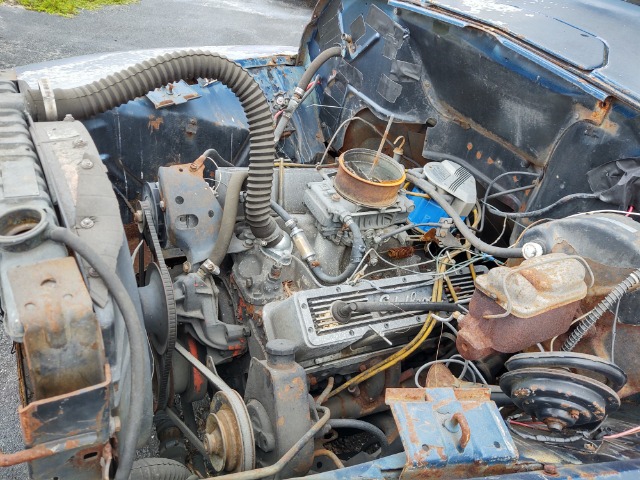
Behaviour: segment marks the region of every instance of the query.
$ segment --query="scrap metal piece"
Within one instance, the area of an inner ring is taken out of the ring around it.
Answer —
[[[495,472],[503,473],[514,467],[519,457],[516,446],[495,404],[490,399],[490,389],[474,388],[387,389],[386,402],[391,408],[406,454],[406,463],[400,478],[426,478],[430,472],[441,478],[453,478],[455,472],[473,471],[475,475],[488,475]]]
[[[63,475],[78,478],[95,478],[95,472],[101,472],[102,450],[113,432],[110,423],[110,399],[111,377],[106,358],[100,325],[93,311],[93,303],[74,257],[66,257],[8,269],[7,279],[14,296],[16,314],[24,329],[22,349],[28,372],[29,385],[34,394],[34,401],[18,409],[25,444],[29,449],[12,454],[1,454],[0,460],[2,466],[30,461],[31,478],[50,478]],[[78,464],[82,465],[82,472],[75,469]]]
[[[38,479],[62,478],[89,479],[97,478],[102,470],[101,462],[103,451],[109,440],[110,435],[115,433],[117,421],[111,421],[109,406],[111,382],[110,366],[104,365],[104,381],[98,384],[54,397],[35,401],[19,409],[19,416],[24,439],[27,449],[13,454],[0,454],[0,466],[6,466],[30,461],[31,478]]]

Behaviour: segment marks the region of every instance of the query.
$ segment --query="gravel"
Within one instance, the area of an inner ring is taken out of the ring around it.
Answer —
[[[109,7],[96,11],[83,11],[74,18],[65,18],[32,11],[6,4],[0,5],[0,69],[82,55],[152,48],[177,48],[204,45],[298,45],[301,33],[311,14],[313,0],[143,0],[138,3],[124,6]],[[0,323],[0,443],[0,452],[13,452],[23,449],[23,444],[17,412],[19,401],[15,356],[11,353],[12,343]],[[0,478],[6,480],[28,479],[26,464],[13,467],[0,469]],[[137,458],[156,456],[158,447],[155,432],[148,446],[138,451]]]
[[[20,403],[19,397],[16,364],[16,358],[12,351],[12,341],[5,333],[4,326],[0,323],[0,380],[0,434],[0,451],[11,453],[22,449],[23,445],[20,426],[17,413],[17,409]],[[8,480],[26,479],[27,471],[26,466],[15,466],[0,470],[0,478]]]

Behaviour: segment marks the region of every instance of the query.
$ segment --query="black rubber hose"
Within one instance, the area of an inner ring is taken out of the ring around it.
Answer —
[[[163,458],[146,458],[135,461],[128,480],[188,480],[192,475],[188,468],[174,460]]]
[[[384,234],[379,237],[374,238],[375,242],[379,244],[385,240],[405,231],[420,227],[442,227],[443,225],[437,222],[426,222],[422,223],[410,223],[398,228]]]
[[[357,266],[359,262],[350,262],[343,272],[335,276],[330,275],[324,272],[321,266],[316,266],[311,268],[311,270],[318,280],[326,284],[333,285],[342,283],[346,281],[356,270]]]
[[[362,235],[358,226],[353,220],[347,224],[352,233],[352,245],[350,257],[350,262],[343,272],[335,276],[332,276],[325,273],[320,265],[313,266],[311,269],[315,276],[322,282],[329,284],[337,284],[342,283],[348,279],[356,270],[362,260],[364,252],[366,249]]]
[[[328,422],[332,428],[348,428],[360,430],[368,433],[374,436],[380,444],[381,448],[381,456],[384,456],[389,446],[388,439],[382,430],[370,423],[362,420],[350,419],[332,419]]]
[[[154,89],[182,79],[215,78],[230,89],[239,99],[248,121],[250,144],[249,168],[245,209],[247,222],[256,238],[266,240],[268,245],[277,244],[281,237],[281,232],[275,221],[270,215],[269,205],[273,180],[273,163],[275,158],[274,133],[270,107],[261,88],[249,72],[236,63],[220,55],[197,50],[189,50],[166,54],[145,61],[92,83],[75,88],[54,90],[58,118],[63,119],[68,113],[77,119],[85,119],[119,106],[145,94]],[[42,93],[38,90],[27,90],[27,94],[33,115],[39,119],[46,119]]]
[[[523,258],[522,248],[503,248],[490,245],[478,238],[475,234],[465,223],[460,216],[439,192],[430,184],[425,180],[416,176],[412,172],[407,172],[406,179],[412,183],[433,199],[451,218],[460,233],[477,249],[489,255],[500,258]]]
[[[122,315],[127,333],[130,350],[131,385],[130,402],[127,421],[123,425],[123,430],[119,447],[119,465],[116,474],[116,480],[124,480],[128,479],[134,461],[137,442],[144,412],[144,372],[145,364],[144,353],[147,348],[147,340],[136,309],[129,294],[120,279],[107,263],[86,242],[66,228],[58,227],[52,227],[47,233],[48,238],[65,245],[76,253],[91,265],[106,285]]]
[[[312,80],[318,70],[325,62],[334,57],[342,56],[342,47],[336,46],[327,49],[321,52],[308,66],[295,89],[288,106],[277,125],[274,134],[275,143],[279,141],[291,117],[302,101],[307,87]]]
[[[208,259],[215,265],[219,266],[222,262],[228,250],[233,234],[236,221],[240,194],[244,182],[248,175],[248,171],[243,170],[232,171],[228,181],[220,229],[213,249]]]
[[[321,66],[330,59],[342,55],[342,47],[336,46],[327,49],[319,53],[315,58],[308,66],[302,76],[297,86],[297,88],[302,90],[304,92]]]
[[[286,223],[293,220],[291,216],[284,208],[274,201],[271,201],[270,205],[272,210]]]
[[[201,156],[206,158],[210,158],[218,167],[235,167],[235,165],[230,162],[226,160],[218,153],[216,149],[211,148],[206,150]]]

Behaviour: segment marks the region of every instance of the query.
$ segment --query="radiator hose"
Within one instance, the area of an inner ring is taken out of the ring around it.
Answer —
[[[267,246],[275,245],[281,240],[282,232],[270,214],[270,197],[273,180],[273,164],[275,157],[274,132],[270,107],[261,88],[249,72],[236,63],[218,54],[197,50],[188,50],[170,53],[150,59],[86,85],[73,88],[52,90],[56,109],[51,109],[51,102],[45,102],[41,90],[28,90],[26,94],[32,115],[36,120],[53,120],[50,112],[55,111],[59,121],[69,114],[76,119],[85,119],[119,106],[145,94],[154,89],[182,79],[215,78],[230,89],[239,99],[248,121],[250,143],[249,168],[245,209],[246,219],[254,236],[266,242]]]

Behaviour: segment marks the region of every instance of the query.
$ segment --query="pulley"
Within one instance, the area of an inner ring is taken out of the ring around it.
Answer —
[[[254,437],[250,419],[244,401],[236,391],[229,389],[215,393],[212,400],[209,415],[206,422],[206,434],[203,442],[214,470],[218,472],[235,472],[251,470],[255,467],[255,452]]]

